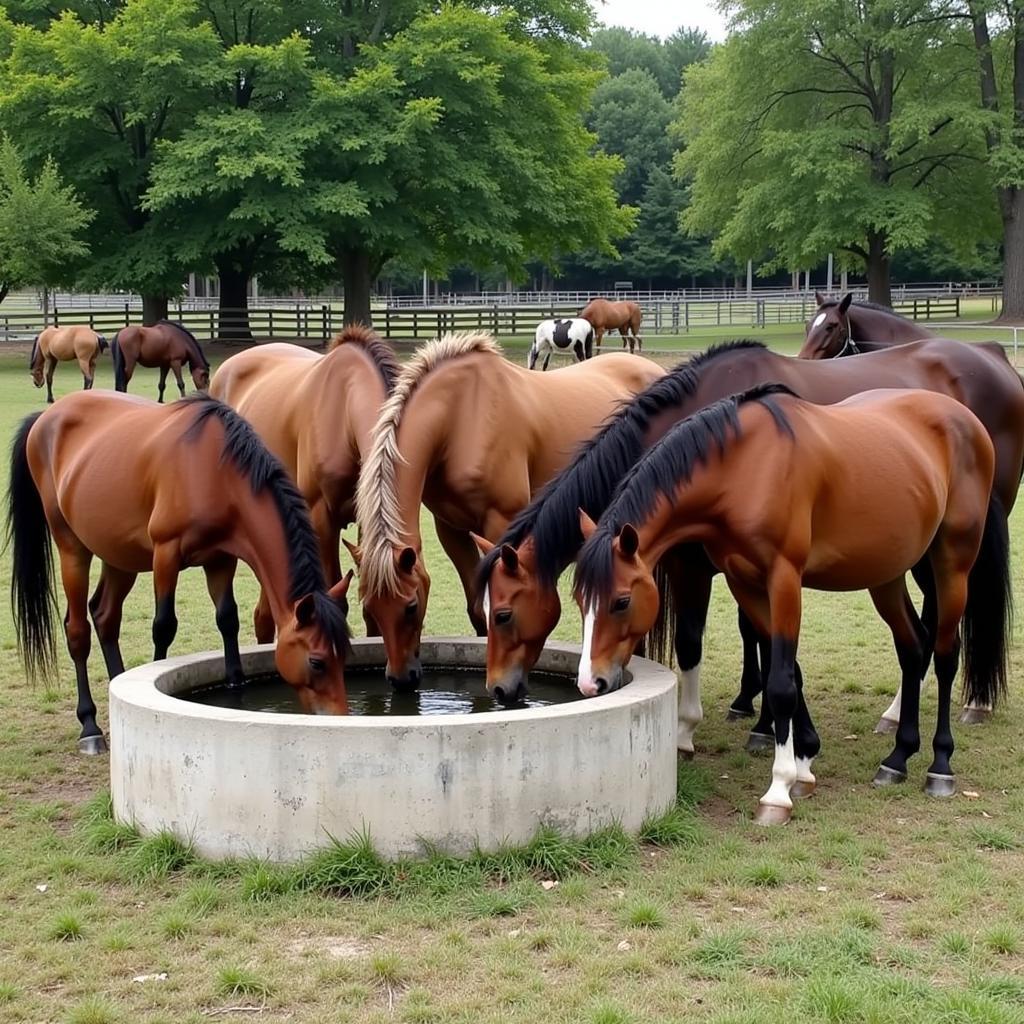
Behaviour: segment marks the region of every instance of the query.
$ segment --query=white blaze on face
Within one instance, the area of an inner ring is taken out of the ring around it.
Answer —
[[[485,588],[483,599],[483,611],[485,619],[485,625],[489,633],[490,623],[490,604],[489,583]]]
[[[592,677],[592,663],[591,652],[596,616],[596,604],[592,604],[584,613],[584,622],[582,648],[578,671],[578,688],[583,695],[588,697],[597,695],[597,687]]]
[[[822,312],[817,315],[812,324],[812,329],[820,327],[825,320],[827,315],[826,313]]]

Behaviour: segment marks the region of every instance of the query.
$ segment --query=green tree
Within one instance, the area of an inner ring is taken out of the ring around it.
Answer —
[[[89,254],[89,248],[81,236],[94,214],[83,206],[72,187],[64,184],[53,161],[47,159],[34,179],[27,173],[22,156],[12,141],[5,136],[0,142],[0,302],[15,288],[29,286],[49,287],[70,281],[76,263]]]
[[[935,236],[962,250],[971,250],[992,231],[992,208],[976,199],[984,178],[984,151],[977,127],[977,104],[966,88],[965,59],[961,26],[926,0],[893,0],[867,4],[851,0],[743,0],[730,5],[738,31],[686,76],[680,127],[687,147],[678,160],[678,172],[692,180],[692,202],[683,219],[692,232],[716,235],[715,252],[762,262],[763,269],[814,265],[831,252],[841,252],[849,264],[866,266],[871,299],[890,302],[890,262],[893,251],[920,248]]]

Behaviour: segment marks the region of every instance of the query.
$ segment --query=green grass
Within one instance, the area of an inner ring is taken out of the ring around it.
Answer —
[[[705,719],[696,734],[697,758],[679,765],[679,805],[645,824],[638,838],[613,828],[581,841],[544,829],[527,845],[455,860],[436,851],[419,861],[388,865],[374,854],[371,837],[341,835],[326,850],[286,869],[251,860],[212,866],[170,834],[148,839],[112,819],[107,760],[77,755],[74,673],[62,649],[57,679],[31,687],[19,669],[10,619],[0,616],[0,1020],[148,1024],[253,1018],[310,1022],[534,1023],[757,1024],[768,1019],[1017,1024],[1024,1020],[1024,913],[1020,894],[1024,868],[1024,751],[1021,746],[1020,629],[1011,670],[1009,702],[985,728],[954,726],[959,786],[979,796],[932,802],[920,791],[935,717],[934,681],[930,677],[922,699],[922,747],[905,786],[879,793],[868,782],[892,741],[871,731],[894,688],[899,669],[887,634],[865,594],[805,594],[801,648],[807,695],[824,748],[815,765],[820,787],[785,830],[762,831],[747,820],[769,780],[770,761],[741,750],[749,723],[726,723],[725,709],[737,690],[739,660],[734,605],[719,583],[709,616],[703,673]],[[424,517],[425,558],[433,578],[426,632],[459,634],[467,629],[461,590]],[[178,597],[179,634],[172,654],[220,647],[201,573],[183,575]],[[25,357],[0,354],[0,433],[9,438],[19,417],[43,406],[25,371]],[[152,592],[140,581],[125,608],[123,653],[129,666],[151,657]],[[1017,593],[1023,592],[1024,519],[1018,510],[1011,521]],[[109,723],[101,655],[95,643],[90,663],[101,724]],[[245,624],[258,593],[250,572],[241,570],[235,587]],[[556,637],[579,642],[579,620],[567,599]],[[139,371],[132,392],[155,395],[155,374]],[[58,395],[76,389],[75,375],[60,367],[55,382]],[[133,984],[131,977],[167,971],[168,981]],[[263,1013],[208,1014],[235,1005],[263,1008]],[[798,339],[770,330],[771,343],[792,348]],[[9,561],[0,557],[0,592],[9,587]],[[110,386],[110,365],[103,361],[97,384]],[[705,339],[678,339],[679,347],[701,347]]]

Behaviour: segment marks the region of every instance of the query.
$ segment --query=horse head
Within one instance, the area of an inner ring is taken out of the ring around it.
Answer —
[[[40,336],[38,334],[33,341],[29,364],[31,377],[35,387],[40,388],[44,385],[44,365],[45,361],[43,357],[39,340]]]
[[[473,538],[481,554],[490,564],[483,594],[483,610],[487,625],[487,659],[486,690],[504,704],[515,704],[525,696],[528,673],[536,663],[546,640],[559,621],[561,609],[557,588],[541,582],[536,571],[534,547],[530,538],[517,547],[503,543],[494,555],[495,545],[473,533]]]
[[[818,306],[816,316],[807,324],[805,339],[798,358],[813,359],[833,358],[846,353],[852,344],[852,336],[848,313],[852,298],[852,293],[847,293],[839,302],[829,301],[817,291],[815,295]]]

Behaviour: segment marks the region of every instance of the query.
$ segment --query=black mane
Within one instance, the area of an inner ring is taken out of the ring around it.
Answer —
[[[194,357],[200,366],[210,371],[210,365],[196,337],[179,321],[173,321],[166,319],[161,319],[156,323],[173,327],[181,331],[186,337],[189,348],[193,351]]]
[[[739,406],[756,401],[768,408],[780,432],[793,436],[792,428],[784,413],[771,398],[776,395],[794,395],[787,386],[776,383],[764,383],[706,406],[676,425],[643,456],[622,479],[594,534],[582,547],[577,558],[574,588],[588,599],[608,597],[613,571],[611,541],[625,523],[639,524],[651,514],[659,497],[670,499],[678,487],[689,481],[698,465],[706,464],[714,447],[723,455],[730,441],[739,436]]]
[[[483,593],[503,543],[517,547],[529,537],[533,538],[536,554],[536,573],[542,585],[552,587],[584,542],[579,527],[578,509],[583,508],[595,521],[603,513],[621,480],[635,465],[647,448],[646,435],[651,422],[664,410],[678,405],[697,391],[703,367],[709,362],[728,353],[746,349],[765,350],[763,343],[747,339],[740,339],[713,346],[674,368],[621,406],[594,437],[581,445],[569,465],[546,485],[512,521],[496,546],[479,562],[476,578],[477,593]]]
[[[185,435],[186,440],[196,437],[208,419],[215,418],[221,423],[225,436],[223,456],[250,482],[254,496],[269,490],[279,511],[289,554],[290,600],[297,601],[309,593],[314,597],[317,619],[340,653],[347,653],[350,647],[350,635],[345,614],[337,602],[328,596],[317,540],[305,502],[281,463],[264,445],[248,422],[227,405],[209,396],[197,394],[182,399],[176,404],[195,410],[194,422]]]
[[[29,365],[30,370],[34,368],[34,366],[39,348],[39,340],[40,336],[38,333],[34,338],[30,354]]]

